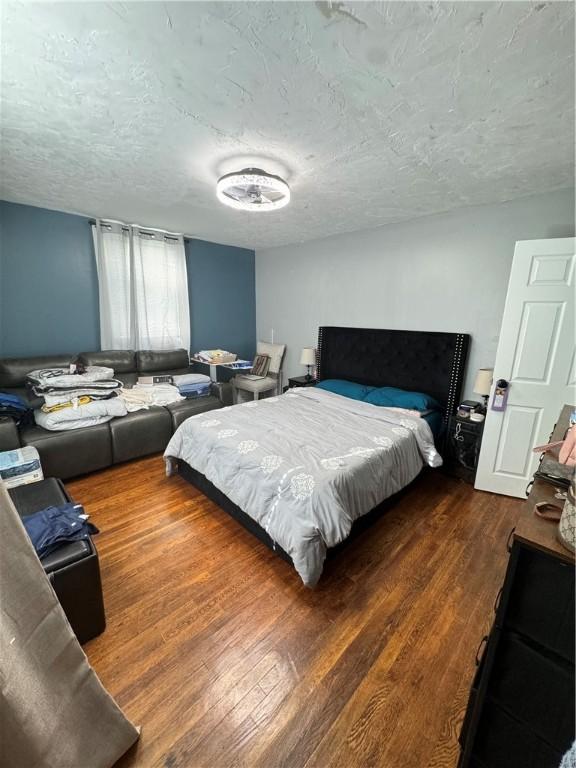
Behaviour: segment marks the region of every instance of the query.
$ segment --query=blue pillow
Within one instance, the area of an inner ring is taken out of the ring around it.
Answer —
[[[381,388],[374,388],[365,396],[365,401],[374,405],[388,407],[398,407],[417,411],[438,410],[442,408],[435,399],[428,395],[423,393],[408,391],[392,387],[383,387]]]
[[[333,380],[324,380],[318,383],[316,387],[342,396],[357,400],[364,400],[371,392],[375,388],[345,380],[331,379]]]

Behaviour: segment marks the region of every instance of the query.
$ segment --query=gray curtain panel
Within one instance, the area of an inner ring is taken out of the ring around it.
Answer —
[[[74,634],[52,589],[17,513],[4,486],[0,480],[0,765],[5,768],[110,768],[138,738],[139,732],[127,719],[96,676]]]

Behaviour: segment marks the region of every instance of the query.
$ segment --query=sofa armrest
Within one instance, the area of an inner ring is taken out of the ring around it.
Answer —
[[[18,430],[14,419],[8,416],[0,417],[0,451],[14,450],[20,447],[20,442]]]
[[[211,394],[219,399],[221,403],[225,406],[232,405],[232,388],[230,384],[222,382],[212,382],[211,387]]]

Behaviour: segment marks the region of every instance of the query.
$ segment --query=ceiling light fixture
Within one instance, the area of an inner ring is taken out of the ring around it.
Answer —
[[[241,171],[227,174],[221,177],[217,182],[216,191],[218,199],[224,204],[238,210],[262,212],[281,209],[290,202],[290,189],[287,183],[281,178],[256,168],[248,168]]]

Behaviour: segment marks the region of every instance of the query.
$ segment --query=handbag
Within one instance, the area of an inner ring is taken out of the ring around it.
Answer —
[[[561,543],[573,552],[576,550],[576,502],[574,490],[574,483],[572,483],[568,491],[566,500],[560,518],[558,530],[558,537]]]
[[[535,514],[540,517],[547,520],[558,523],[557,537],[561,544],[572,552],[576,552],[576,502],[573,482],[568,489],[566,498],[562,509],[557,505],[547,502],[540,502],[535,505],[534,510]]]
[[[576,434],[575,413],[573,412],[570,421],[571,425],[566,432],[564,440],[542,446],[537,446],[534,451],[544,451],[540,466],[534,477],[540,479],[566,491],[566,498],[562,508],[549,502],[540,502],[535,505],[534,510],[535,514],[545,519],[558,522],[557,537],[561,544],[574,553],[576,549],[576,511],[574,471],[576,464]],[[559,447],[559,454],[557,459],[553,456],[546,455],[546,451]]]

